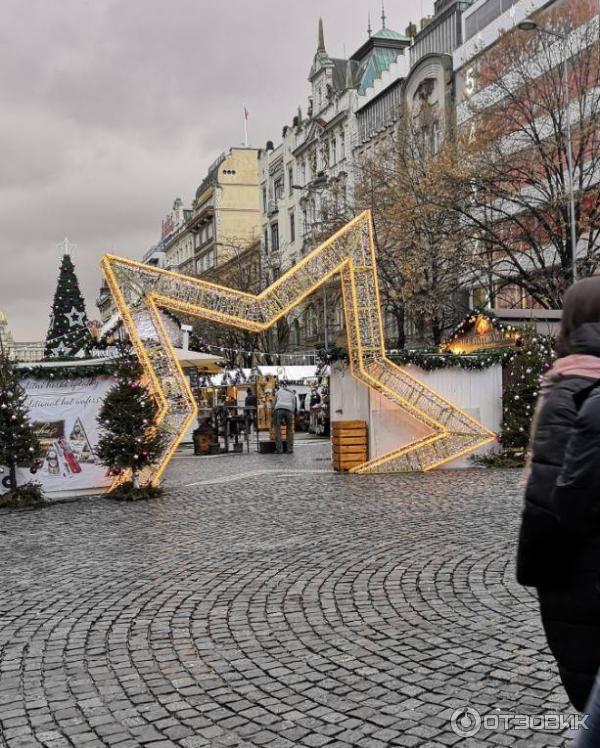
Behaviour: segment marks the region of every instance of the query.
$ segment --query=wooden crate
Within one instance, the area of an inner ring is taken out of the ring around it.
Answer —
[[[337,421],[332,423],[332,452],[333,466],[336,471],[346,471],[368,461],[368,432],[367,423],[363,421]]]

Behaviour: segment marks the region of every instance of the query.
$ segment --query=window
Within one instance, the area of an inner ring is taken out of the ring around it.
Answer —
[[[263,240],[264,250],[268,255],[269,247],[269,233],[267,228],[265,228],[264,231]]]
[[[472,308],[485,308],[488,304],[488,294],[486,289],[482,287],[477,287],[473,289],[473,301]]]
[[[279,251],[279,230],[278,223],[274,222],[271,226],[271,247],[274,252]]]
[[[277,201],[282,198],[284,193],[283,176],[279,176],[274,183],[274,196]]]
[[[340,132],[340,160],[344,159],[346,154],[345,151],[345,134],[343,128]]]
[[[294,174],[293,165],[288,166],[288,192],[289,196],[293,196],[293,186]]]
[[[290,242],[293,243],[295,242],[295,214],[293,210],[289,215],[290,229]]]
[[[306,186],[306,162],[304,159],[301,163],[301,178],[302,186]]]
[[[331,165],[335,165],[337,161],[337,140],[335,136],[334,135],[331,141]]]
[[[518,0],[488,0],[466,19],[465,29],[466,33],[466,40],[470,39],[518,2]]]
[[[266,213],[268,209],[267,200],[267,190],[266,185],[263,185],[262,190],[262,200],[263,212]]]

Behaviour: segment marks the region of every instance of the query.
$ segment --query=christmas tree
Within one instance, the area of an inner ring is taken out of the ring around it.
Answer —
[[[71,246],[66,239],[61,246],[64,250],[52,309],[50,325],[46,339],[44,358],[69,358],[86,356],[92,345],[92,340],[87,324],[87,317],[83,298],[80,289],[72,260],[68,252]]]
[[[504,376],[505,385],[503,393],[503,415],[502,432],[499,439],[505,456],[511,457],[517,462],[524,462],[529,441],[531,424],[540,388],[541,378],[551,366],[554,359],[553,338],[539,335],[530,332],[523,337],[521,345],[511,354],[506,364]]]
[[[102,461],[115,476],[127,472],[130,477],[128,488],[138,489],[139,473],[154,461],[160,453],[163,443],[163,436],[159,429],[154,425],[158,410],[157,404],[142,381],[143,371],[141,366],[131,350],[123,347],[115,374],[116,383],[106,397],[98,417],[101,434],[96,452]],[[120,487],[119,491],[122,495],[127,491]]]
[[[0,353],[0,465],[8,468],[10,475],[2,477],[2,485],[6,488],[16,497],[19,493],[19,487],[17,481],[17,467],[32,467],[41,455],[41,446],[28,420],[28,412],[25,404],[26,400],[26,395],[19,383],[14,365],[2,349]]]

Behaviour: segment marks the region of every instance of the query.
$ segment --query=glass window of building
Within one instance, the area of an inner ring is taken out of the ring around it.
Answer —
[[[271,247],[273,251],[279,251],[279,231],[278,222],[271,223]]]
[[[282,199],[284,190],[283,185],[283,176],[278,176],[274,183],[274,195],[276,200]]]
[[[295,242],[295,212],[291,211],[289,215],[290,235],[290,242],[293,243]]]

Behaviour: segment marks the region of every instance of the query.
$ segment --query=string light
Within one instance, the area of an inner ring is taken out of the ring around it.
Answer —
[[[346,326],[350,372],[357,380],[385,396],[429,430],[428,435],[355,468],[353,472],[389,472],[429,470],[462,456],[495,439],[495,435],[476,420],[386,357],[371,216],[366,210],[308,254],[259,295],[249,294],[206,281],[109,255],[103,257],[102,266],[108,286],[148,379],[148,384],[159,406],[157,421],[170,433],[169,443],[160,459],[146,477],[149,483],[157,484],[184,435],[196,416],[197,406],[160,317],[160,310],[164,308],[258,333],[264,332],[335,275],[341,276],[343,306]],[[154,328],[154,339],[142,341],[134,321],[134,313],[146,311]]]

